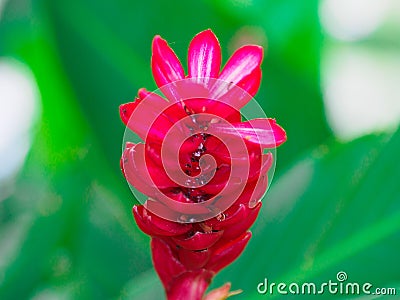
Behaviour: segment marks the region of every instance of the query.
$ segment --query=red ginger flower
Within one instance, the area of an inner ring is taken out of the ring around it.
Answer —
[[[201,299],[211,280],[216,273],[236,259],[244,249],[251,236],[248,230],[254,222],[261,208],[260,200],[268,185],[267,173],[272,164],[272,153],[264,154],[264,148],[275,148],[286,140],[286,132],[271,119],[258,119],[242,122],[240,111],[257,92],[261,79],[262,46],[245,45],[234,53],[221,71],[221,50],[218,40],[210,29],[197,34],[190,43],[188,55],[188,75],[186,76],[179,60],[166,41],[159,36],[154,37],[152,48],[152,70],[155,81],[166,99],[157,94],[140,89],[136,101],[121,105],[120,112],[123,122],[146,143],[127,143],[121,161],[122,170],[129,183],[149,198],[145,204],[133,207],[134,217],[140,229],[152,237],[151,246],[154,266],[165,288],[168,299]],[[207,298],[227,296],[229,287],[225,285]]]

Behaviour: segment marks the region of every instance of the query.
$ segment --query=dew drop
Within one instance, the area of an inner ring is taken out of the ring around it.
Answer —
[[[223,213],[219,213],[221,214],[217,215],[216,219],[219,221],[224,221],[226,219],[226,215]]]
[[[238,177],[232,177],[231,181],[233,185],[234,184],[241,184],[242,182],[242,178]]]
[[[178,219],[178,223],[179,221],[183,222],[187,222],[188,218],[188,216],[186,215],[181,215]]]
[[[248,207],[252,209],[252,208],[256,207],[259,202],[260,201],[256,199],[252,199],[250,202],[249,200]]]

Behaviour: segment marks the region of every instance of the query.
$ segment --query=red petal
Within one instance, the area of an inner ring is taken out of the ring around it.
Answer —
[[[261,68],[256,68],[248,75],[242,78],[237,84],[237,86],[238,86],[244,90],[253,97],[257,92],[259,88],[261,81],[262,73]],[[245,103],[240,104],[240,108],[244,106],[247,101]],[[237,107],[236,104],[235,107]]]
[[[245,204],[246,206],[253,207],[260,201],[265,192],[268,185],[268,178],[267,173],[261,173],[263,174],[256,179],[258,180],[253,180],[247,183],[242,193],[235,202],[234,205],[236,205]]]
[[[151,139],[159,142],[163,139],[165,134],[172,125],[187,115],[179,103],[172,104],[157,94],[149,92],[143,88],[138,91],[138,97],[134,102],[127,103],[120,106],[120,115],[123,122],[127,126],[144,140],[148,134]]]
[[[134,147],[135,145],[134,143],[128,142],[127,142],[124,150],[120,160],[120,167],[123,174],[126,178],[125,169],[125,163],[127,163],[127,161],[126,156],[130,149]]]
[[[261,81],[261,69],[257,68],[248,75],[244,77],[235,85],[233,83],[217,82],[215,86],[220,85],[220,89],[225,90],[219,97],[219,101],[215,101],[214,104],[210,110],[214,111],[219,112],[219,116],[223,118],[227,118],[231,114],[233,110],[239,110],[245,106],[253,97],[257,92],[259,88]],[[224,109],[223,105],[230,107],[230,110]]]
[[[238,49],[230,58],[220,74],[219,79],[228,82],[232,82],[237,85],[244,77],[252,73],[256,69],[260,67],[263,56],[263,48],[259,46],[253,45],[247,45]]]
[[[136,145],[125,150],[123,156],[123,167],[125,176],[129,183],[141,192],[151,197],[160,194],[159,189],[162,189],[177,186],[167,175],[162,167],[161,168],[150,159],[145,159],[144,144],[136,144]]]
[[[132,157],[132,149],[136,146],[129,143],[129,145],[127,144],[126,148],[123,153],[122,158],[122,167],[124,175],[128,182],[142,193],[148,195],[152,195],[154,192],[154,188],[150,186],[147,180],[150,176],[143,178],[137,175],[136,166],[134,160]]]
[[[258,158],[253,160],[251,156],[249,161],[250,167],[248,181],[251,181],[259,178],[260,174],[265,174],[269,170],[272,165],[273,159],[272,153],[268,153],[266,154],[262,154],[261,159]]]
[[[203,270],[192,271],[186,272],[178,277],[174,279],[171,285],[167,291],[167,295],[169,300],[184,300],[188,299],[193,300],[201,300],[214,274],[211,271]]]
[[[206,153],[212,155],[217,161],[219,166],[221,163],[231,164],[231,158],[230,153],[227,147],[221,140],[214,136],[209,136],[206,140],[204,144],[205,148],[208,149]]]
[[[148,96],[143,98],[143,89],[139,90],[140,100],[132,103],[129,107],[121,107],[126,110],[124,117],[127,121],[127,126],[138,135],[144,141],[148,135],[151,139],[162,140],[168,130],[176,120],[175,118],[171,120],[165,112],[170,104],[163,98],[153,93],[149,93]]]
[[[230,240],[242,234],[246,231],[252,226],[256,219],[261,208],[262,202],[258,202],[257,206],[252,209],[248,207],[246,207],[246,215],[244,219],[243,219],[239,222],[233,225],[225,227],[225,229],[224,234],[222,238],[225,240]]]
[[[190,77],[198,78],[195,82],[202,83],[207,86],[210,78],[217,78],[220,70],[221,62],[221,49],[218,40],[212,31],[210,29],[199,33],[195,36],[191,42],[189,47],[188,58],[188,72]]]
[[[230,176],[231,170],[231,166],[226,165],[222,165],[215,171],[214,175],[210,181],[205,185],[201,187],[201,190],[206,193],[212,195],[219,194],[226,185]],[[240,186],[240,182],[232,181],[231,182],[231,189],[235,186]]]
[[[274,119],[254,119],[249,121],[238,123],[230,124],[233,126],[228,126],[227,124],[221,123],[212,124],[209,129],[209,131],[212,135],[213,132],[220,137],[226,134],[225,138],[229,138],[229,136],[238,134],[246,141],[251,143],[258,144],[264,147],[270,148],[274,148],[280,145],[287,140],[286,133],[283,128],[278,125]]]
[[[205,268],[212,271],[217,272],[232,262],[241,254],[248,242],[251,236],[251,232],[246,232],[236,239],[232,241],[221,246],[219,244],[214,246],[216,249],[211,256],[209,261],[206,265]]]
[[[120,115],[122,122],[126,125],[128,125],[128,123],[134,110],[135,110],[139,103],[140,103],[141,99],[135,99],[135,101],[133,102],[131,102],[120,105],[119,109]]]
[[[242,152],[237,146],[236,153],[229,153],[227,149],[218,145],[212,141],[212,137],[208,138],[209,141],[210,139],[210,143],[204,143],[207,148],[207,154],[210,154],[216,159],[218,166],[225,164],[230,165],[237,169],[239,168],[243,170],[241,174],[243,179],[247,174],[243,173],[249,166],[249,170],[248,177],[244,180],[252,180],[257,179],[257,177],[260,173],[260,169],[264,173],[269,169],[272,164],[273,158],[271,153],[266,154],[262,154],[262,149],[259,145],[247,143]],[[229,155],[234,155],[232,157]]]
[[[146,115],[151,114],[151,116],[146,116],[151,118],[153,122],[155,118],[161,114],[165,114],[165,110],[170,104],[168,101],[159,95],[155,93],[147,91],[145,88],[141,88],[140,90],[139,88],[138,95],[140,100],[145,102],[147,107],[143,107],[141,113],[146,113]],[[174,119],[173,118],[172,122],[176,120]]]
[[[219,79],[227,83],[229,85],[220,84],[216,84],[211,90],[211,96],[213,99],[217,99],[227,92],[227,88],[233,87],[237,85],[248,76],[252,74],[252,76],[256,77],[260,74],[254,73],[254,70],[259,69],[263,56],[263,51],[262,47],[253,45],[246,45],[237,50],[231,57],[223,69],[218,79]],[[252,92],[254,89],[253,85],[245,84],[242,82],[243,87]],[[257,81],[250,77],[243,82],[252,82],[257,83]]]
[[[205,222],[206,225],[212,228],[212,230],[222,230],[236,224],[242,220],[246,217],[248,213],[246,207],[246,205],[242,204],[238,205],[240,206],[234,205],[232,206],[227,210],[223,213],[223,219],[220,220],[220,219],[216,217],[206,221]]]
[[[151,236],[172,236],[181,235],[187,233],[192,228],[191,224],[187,224],[174,222],[161,218],[155,215],[141,206],[133,206],[133,214],[139,228],[145,233]]]
[[[152,60],[151,60],[153,76],[158,86],[161,87],[166,84],[179,80],[184,79],[184,71],[182,66],[179,60],[174,52],[168,45],[166,41],[159,36],[155,36],[153,40],[152,49]]]
[[[175,103],[173,104],[157,94],[148,91],[144,88],[140,88],[138,92],[139,99],[149,101],[149,105],[155,112],[161,113],[173,123],[174,123],[182,118],[187,116],[186,112],[182,109],[181,103]],[[167,103],[167,105],[164,104]]]
[[[208,232],[210,233],[202,232],[197,232],[192,236],[186,239],[182,239],[178,237],[174,237],[173,239],[176,244],[186,249],[191,250],[201,250],[209,248],[217,242],[221,237],[223,233],[222,231],[218,231],[214,232]]]
[[[197,251],[188,250],[181,247],[178,251],[178,255],[179,259],[185,267],[186,269],[193,270],[202,268],[208,261],[210,256],[210,251],[207,250]]]
[[[185,272],[185,268],[182,264],[173,254],[170,247],[166,242],[159,238],[155,238],[153,237],[151,241],[151,245],[153,261],[155,269],[159,276],[165,288],[168,289],[168,288],[174,280],[175,277],[177,277]]]
[[[209,209],[205,206],[199,205],[195,205],[186,199],[186,197],[181,193],[175,194],[171,193],[161,194],[161,193],[153,197],[152,201],[146,201],[145,205],[147,209],[170,220],[173,220],[179,222],[191,222],[191,215],[209,214]]]

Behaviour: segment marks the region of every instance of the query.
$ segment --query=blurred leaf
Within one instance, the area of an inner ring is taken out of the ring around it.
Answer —
[[[162,285],[154,270],[150,270],[150,271],[143,273],[127,284],[127,285],[122,292],[120,299],[140,299],[153,300],[157,300],[165,298],[164,290]]]
[[[41,295],[55,288],[62,294],[76,298],[87,299],[116,297],[126,282],[151,266],[147,244],[149,239],[137,229],[131,216],[132,196],[122,176],[117,176],[110,167],[98,143],[102,136],[101,132],[92,130],[82,113],[62,67],[54,44],[53,33],[48,21],[48,11],[42,2],[35,2],[30,17],[36,26],[23,29],[30,35],[16,35],[15,48],[10,45],[3,51],[11,53],[28,63],[35,75],[41,96],[42,104],[42,122],[25,167],[18,180],[18,189],[11,197],[0,203],[2,212],[1,238],[11,239],[16,224],[23,226],[24,230],[18,235],[8,251],[10,258],[1,268],[0,299],[24,299]],[[8,39],[13,31],[20,28],[12,25],[19,20],[5,18],[0,27],[4,34],[1,38]],[[7,9],[13,8],[11,4],[6,9],[5,15],[9,16]]]

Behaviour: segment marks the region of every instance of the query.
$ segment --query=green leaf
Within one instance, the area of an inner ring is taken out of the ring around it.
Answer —
[[[165,293],[162,285],[159,279],[154,270],[150,270],[150,271],[142,273],[140,276],[136,277],[130,282],[126,285],[121,294],[120,299],[126,300],[131,299],[136,299],[157,300],[165,298]]]
[[[49,15],[44,2],[37,2],[31,11],[31,17],[35,22],[35,28],[24,28],[30,35],[16,35],[13,53],[30,66],[35,76],[40,92],[42,104],[42,117],[39,131],[26,162],[24,169],[19,176],[16,190],[11,197],[1,202],[1,240],[10,247],[2,250],[10,258],[1,263],[0,299],[25,299],[45,293],[47,288],[59,287],[58,292],[74,295],[70,298],[90,299],[115,297],[130,279],[151,267],[147,237],[135,226],[131,213],[133,198],[122,176],[113,171],[104,156],[104,151],[97,145],[103,134],[92,129],[83,115],[59,58],[54,41],[54,34],[49,23]],[[11,25],[15,20],[11,19],[1,25],[5,32],[13,32],[17,27]],[[16,230],[20,225],[22,230]]]

